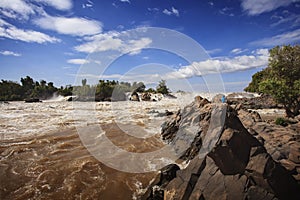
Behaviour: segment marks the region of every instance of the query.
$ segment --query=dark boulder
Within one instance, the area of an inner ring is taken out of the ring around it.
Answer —
[[[175,164],[171,164],[162,168],[158,173],[156,177],[149,187],[148,188],[147,192],[144,194],[142,199],[153,200],[163,200],[164,198],[164,193],[163,188],[172,180],[176,177],[176,172],[181,169]]]
[[[30,99],[25,99],[25,103],[31,103],[42,102],[40,99],[36,98],[28,98]]]
[[[238,111],[225,104],[211,104],[206,100],[200,97],[196,97],[194,102],[187,106],[162,126],[162,138],[172,145],[180,158],[190,162],[185,169],[178,170],[174,179],[159,189],[161,196],[163,193],[164,199],[300,199],[300,189],[299,185],[288,169],[274,159],[269,153],[262,143],[265,139],[257,133],[258,129],[249,131],[251,124],[261,123],[259,115],[250,112],[251,116],[242,118],[249,127],[245,126],[240,120]],[[290,152],[290,159],[297,163],[298,147],[292,145]],[[251,119],[256,120],[256,123],[251,123]],[[150,187],[155,189],[157,185],[153,186]],[[186,144],[184,148],[182,148],[182,144]]]
[[[137,92],[133,92],[130,97],[130,100],[133,101],[140,101],[139,96]]]
[[[151,101],[151,93],[145,92],[147,93],[142,93],[141,98],[142,101]]]

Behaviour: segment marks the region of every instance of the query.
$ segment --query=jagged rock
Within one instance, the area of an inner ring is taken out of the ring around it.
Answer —
[[[151,101],[151,93],[145,92],[147,93],[142,93],[141,98],[142,101]]]
[[[248,98],[250,97],[241,97],[234,95],[229,95],[228,94],[227,99],[228,104],[233,105],[238,105],[240,104],[243,108],[250,109],[255,109],[274,108],[282,108],[283,106],[279,104],[277,104],[275,100],[269,95],[262,95],[258,97]]]
[[[31,103],[42,102],[40,99],[36,98],[28,98],[30,99],[25,99],[25,103]]]
[[[164,113],[159,113],[155,116],[158,117],[170,116],[174,114],[173,112],[167,110],[166,109]]]
[[[244,110],[239,110],[238,115],[241,120],[243,124],[251,134],[254,133],[253,135],[258,139],[263,141],[264,146],[269,154],[270,154],[275,161],[282,163],[284,167],[286,167],[295,178],[300,184],[300,177],[298,174],[297,170],[300,170],[300,165],[299,161],[300,157],[300,133],[297,129],[297,124],[293,124],[286,127],[279,126],[274,124],[270,124],[262,121],[259,116],[259,114]]]
[[[164,195],[164,199],[255,199],[300,199],[300,188],[297,182],[293,177],[290,171],[274,160],[274,155],[271,156],[263,145],[256,137],[260,136],[262,140],[266,139],[263,134],[259,134],[260,130],[255,127],[257,123],[261,123],[258,113],[246,113],[240,110],[239,113],[229,106],[222,104],[212,104],[200,97],[196,97],[194,102],[183,109],[162,127],[162,138],[166,140],[170,144],[174,146],[175,152],[179,152],[179,156],[186,161],[190,160],[189,165],[184,169],[177,171],[176,177],[163,187],[160,187],[160,196]],[[299,150],[297,145],[292,145],[291,150],[288,155],[291,155],[290,161],[298,162],[297,158]],[[243,115],[244,123],[239,118],[240,114]],[[253,134],[248,132],[252,128]],[[187,149],[183,152],[183,146]],[[294,167],[293,172],[297,171]]]
[[[246,98],[251,99],[249,98],[254,98],[256,97],[255,94],[251,93],[239,92],[235,92],[230,94],[229,95],[228,93],[227,98]]]
[[[290,144],[290,150],[288,158],[289,160],[297,164],[300,164],[300,144],[297,142],[293,142],[291,143]]]
[[[133,92],[131,95],[130,100],[133,101],[140,101],[139,96],[137,92]]]
[[[225,95],[223,94],[218,94],[214,96],[212,100],[213,103],[222,103],[222,97],[223,99]]]
[[[151,184],[147,191],[142,199],[152,200],[156,200],[163,199],[163,195],[164,195],[163,191],[163,187],[169,183],[170,181],[176,177],[176,172],[181,169],[175,164],[170,164],[161,169],[160,171],[154,180]]]

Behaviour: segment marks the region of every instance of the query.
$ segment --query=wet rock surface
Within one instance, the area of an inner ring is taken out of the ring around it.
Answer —
[[[283,106],[279,104],[277,104],[273,98],[271,96],[267,95],[262,95],[258,97],[254,97],[250,95],[245,97],[234,93],[227,96],[227,103],[231,105],[238,105],[240,104],[243,108],[248,109],[257,109],[276,108],[283,108]]]
[[[227,104],[217,103],[211,103],[207,100],[198,96],[195,101],[181,110],[162,126],[162,138],[170,144],[172,144],[179,154],[181,159],[189,163],[187,167],[176,172],[176,176],[173,180],[168,180],[162,184],[158,181],[150,187],[150,191],[159,191],[159,195],[156,196],[145,194],[144,199],[264,199],[300,199],[299,174],[300,153],[299,138],[299,133],[290,128],[275,126],[262,121],[258,113],[254,112],[249,112],[240,108],[238,111]]]
[[[133,92],[130,97],[130,100],[133,101],[140,101],[139,96],[137,92]]]

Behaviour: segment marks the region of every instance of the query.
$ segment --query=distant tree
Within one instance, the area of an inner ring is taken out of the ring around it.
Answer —
[[[0,83],[0,100],[3,101],[9,101],[22,100],[23,93],[22,88],[22,86],[18,83],[11,81],[2,80]]]
[[[49,82],[48,85],[49,88],[54,88],[54,83],[53,82]]]
[[[145,92],[152,93],[156,93],[156,90],[152,88],[148,88],[150,89],[145,90]]]
[[[159,80],[159,83],[156,89],[156,91],[157,93],[168,94],[170,93],[170,91],[166,84],[166,81],[165,80],[161,80],[160,82]]]
[[[45,80],[41,80],[40,82],[40,86],[43,87],[45,87],[47,83]]]
[[[86,86],[87,80],[88,79],[82,79],[82,86]]]
[[[58,94],[62,95],[63,96],[69,96],[73,95],[73,86],[69,85],[65,86],[66,87],[60,86],[62,87],[58,90]]]
[[[268,67],[264,70],[267,70],[255,76],[254,83],[251,82],[246,89],[249,91],[260,92],[271,95],[276,101],[284,106],[286,113],[288,117],[293,117],[299,115],[300,105],[300,46],[298,45],[293,46],[287,45],[289,46],[277,46],[270,50],[270,54]]]
[[[21,78],[21,82],[23,91],[23,95],[21,95],[25,97],[29,96],[30,96],[30,95],[32,92],[35,86],[35,84],[32,78],[28,76],[24,77],[26,78]]]

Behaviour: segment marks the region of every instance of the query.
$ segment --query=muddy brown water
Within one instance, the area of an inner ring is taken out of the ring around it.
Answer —
[[[128,173],[119,171],[111,168],[105,165],[93,157],[82,144],[75,128],[69,128],[69,129],[53,132],[37,137],[27,137],[25,138],[4,140],[0,141],[0,199],[86,199],[120,199],[124,200],[129,199],[139,199],[140,191],[148,186],[150,182],[155,176],[157,172],[143,173]],[[160,140],[158,134],[146,140],[127,135],[120,130],[116,124],[107,124],[101,126],[106,132],[106,136],[116,145],[128,151],[135,152],[146,152],[155,150],[161,148],[163,144]]]

